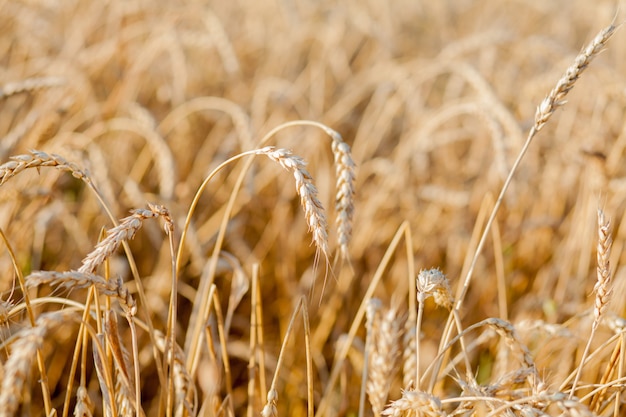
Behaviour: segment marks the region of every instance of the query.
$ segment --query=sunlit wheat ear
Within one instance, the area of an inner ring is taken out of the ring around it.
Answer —
[[[173,363],[174,385],[176,393],[175,415],[176,417],[185,415],[184,410],[189,415],[195,415],[194,405],[197,399],[197,394],[193,380],[185,368],[185,356],[183,351],[180,346],[176,345],[174,352],[174,360],[173,362],[168,358],[168,363]],[[171,355],[172,350],[168,345],[168,341],[163,333],[156,330],[154,334],[157,347],[160,351]]]
[[[609,302],[612,291],[612,277],[609,260],[612,244],[610,221],[606,219],[603,210],[598,209],[597,214],[598,233],[597,252],[597,280],[593,290],[596,292],[594,307],[594,318],[590,334],[583,352],[572,386],[570,393],[570,399],[574,396],[576,389],[578,383],[594,337],[598,328],[601,319]]]
[[[355,190],[354,186],[355,178],[355,164],[352,158],[351,150],[349,145],[343,141],[341,135],[334,131],[330,131],[332,139],[332,149],[335,161],[336,177],[336,195],[335,204],[337,220],[336,220],[340,253],[343,259],[348,259],[348,248],[352,235],[352,224],[354,209],[354,198]]]
[[[306,164],[304,160],[285,149],[270,147],[266,147],[256,151],[256,154],[265,155],[293,174],[296,182],[296,189],[301,201],[309,229],[313,236],[314,243],[325,257],[328,253],[328,245],[327,222],[325,212],[323,207],[317,196],[318,192],[314,184],[311,176],[306,169]]]
[[[375,415],[379,417],[387,400],[388,394],[397,369],[396,365],[400,354],[400,345],[401,327],[395,309],[391,308],[379,312],[371,318],[374,322],[371,326],[371,335],[372,343],[368,343],[368,349],[372,348],[368,355],[369,363],[368,379],[366,388],[369,400]]]
[[[165,229],[168,234],[173,230],[173,223],[167,209],[162,206],[149,204],[148,209],[136,209],[131,211],[131,215],[121,220],[119,225],[109,230],[106,238],[97,244],[96,248],[83,259],[82,265],[78,270],[78,272],[94,273],[98,267],[116,251],[123,241],[127,240],[131,240],[142,225],[145,219],[161,216],[165,221]]]
[[[62,157],[58,155],[45,153],[41,151],[31,150],[29,154],[25,154],[12,156],[10,161],[0,165],[0,185],[1,185],[24,170],[29,168],[50,167],[54,167],[60,170],[69,171],[73,176],[86,182],[91,183],[88,173],[80,168],[75,164],[67,161]]]
[[[49,77],[45,77],[31,78],[15,82],[8,83],[4,85],[0,86],[0,100],[17,94],[36,91],[41,89],[55,87],[65,84],[66,80],[64,78],[51,76]]]
[[[420,391],[404,390],[401,398],[390,403],[386,409],[382,413],[382,415],[397,417],[410,416],[410,415],[434,417],[435,416],[447,416],[443,409],[441,401],[436,397],[428,393]]]
[[[615,25],[610,25],[599,32],[590,44],[582,50],[573,63],[559,80],[556,85],[538,107],[536,111],[534,128],[537,132],[542,128],[554,112],[556,108],[565,104],[565,97],[572,88],[582,73],[597,54],[602,51],[605,44],[614,33],[617,28]]]
[[[82,386],[77,389],[76,399],[76,403],[73,415],[76,417],[92,417],[94,407],[89,396],[86,388]]]
[[[594,287],[596,294],[594,309],[595,322],[599,322],[601,317],[606,309],[612,293],[612,277],[609,258],[610,258],[612,243],[610,220],[606,219],[603,211],[599,208],[597,213],[598,231],[597,256],[597,281]]]
[[[33,287],[47,284],[67,289],[79,289],[94,286],[101,295],[116,297],[125,312],[135,316],[137,308],[135,301],[130,294],[124,285],[121,279],[113,279],[107,280],[100,276],[85,272],[75,271],[60,272],[52,271],[36,271],[25,278],[28,287]]]
[[[12,346],[11,353],[9,357],[4,365],[5,371],[0,390],[0,417],[8,417],[16,415],[23,393],[25,382],[30,376],[31,367],[33,362],[37,355],[37,351],[42,347],[46,334],[52,325],[61,321],[65,313],[43,313],[37,320],[35,327],[25,329],[20,332],[17,339]]]
[[[267,397],[267,401],[261,413],[261,417],[277,417],[278,415],[277,407],[276,407],[278,396],[276,389],[269,389]]]
[[[454,301],[451,292],[448,280],[444,274],[437,268],[420,271],[417,278],[417,282],[418,302],[423,303],[427,298],[432,297],[437,305],[451,310]]]

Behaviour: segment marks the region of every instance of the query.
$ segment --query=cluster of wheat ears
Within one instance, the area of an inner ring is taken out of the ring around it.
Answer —
[[[461,2],[457,5],[379,2],[305,3],[242,2],[151,5],[141,1],[75,2],[0,2],[2,74],[0,86],[0,238],[0,417],[17,416],[370,416],[618,416],[626,414],[626,293],[623,286],[621,215],[626,204],[622,161],[626,150],[624,77],[600,65],[594,88],[572,99],[581,77],[619,31],[619,19],[599,31],[575,57],[542,39],[515,46],[517,36],[494,27],[484,32],[459,24],[457,32],[441,29],[460,16],[506,16],[495,2]],[[508,2],[525,12],[514,18],[520,29],[552,7]],[[565,65],[542,75],[531,93],[518,84],[535,69],[559,66],[558,53]],[[421,47],[429,60],[412,53]]]

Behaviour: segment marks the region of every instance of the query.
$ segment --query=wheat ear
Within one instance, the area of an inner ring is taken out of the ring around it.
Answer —
[[[142,225],[143,220],[160,216],[164,218],[166,224],[165,229],[168,234],[173,230],[173,223],[168,211],[165,207],[157,205],[149,204],[147,209],[136,209],[131,211],[131,215],[121,220],[120,224],[108,231],[107,237],[97,244],[96,248],[83,259],[82,265],[77,272],[94,273],[97,268],[116,251],[123,241],[131,240]]]
[[[66,80],[61,77],[47,76],[49,77],[41,77],[25,79],[24,80],[8,83],[0,87],[0,99],[4,99],[14,95],[26,92],[31,92],[46,88],[56,87],[65,84]]]
[[[411,415],[433,417],[446,416],[446,414],[443,410],[441,401],[436,397],[426,392],[409,390],[404,390],[400,399],[392,402],[382,413],[382,415],[394,417],[399,417]]]
[[[400,353],[400,343],[401,329],[396,310],[391,307],[373,318],[378,321],[377,325],[372,326],[373,343],[371,344],[372,350],[369,356],[369,369],[367,387],[368,397],[375,416],[380,416],[386,403],[390,388],[390,382],[392,381],[397,370],[396,366]]]
[[[107,280],[100,276],[85,272],[75,271],[60,272],[52,271],[36,271],[25,278],[28,287],[32,287],[44,284],[48,284],[66,289],[81,288],[88,288],[93,285],[100,294],[115,297],[119,300],[120,304],[125,312],[135,316],[137,308],[135,301],[123,284],[122,279],[113,279]]]
[[[327,222],[325,213],[322,205],[317,196],[318,193],[311,176],[306,169],[306,162],[301,158],[292,154],[289,150],[272,147],[265,147],[256,151],[257,154],[266,156],[272,160],[278,163],[285,169],[292,173],[296,181],[296,189],[301,200],[301,204],[304,210],[309,230],[313,235],[313,239],[316,246],[324,255],[328,255],[328,245]]]
[[[581,376],[584,365],[590,349],[592,340],[594,337],[604,312],[609,301],[612,292],[611,281],[612,276],[609,261],[612,243],[610,220],[606,219],[602,209],[598,209],[597,214],[598,233],[597,254],[597,280],[593,290],[596,292],[594,307],[594,319],[592,324],[591,333],[588,339],[575,376],[569,396],[570,399],[574,396],[575,390]]]
[[[348,248],[352,235],[352,223],[354,210],[355,178],[355,164],[352,158],[350,146],[344,142],[340,134],[330,129],[328,133],[332,136],[332,149],[335,161],[336,177],[336,199],[335,197],[336,219],[339,248],[340,253],[343,259],[348,259]]]
[[[46,334],[52,325],[61,321],[65,313],[60,313],[56,312],[43,314],[37,319],[35,327],[22,330],[12,347],[11,353],[4,366],[5,370],[1,385],[0,394],[0,417],[10,417],[16,415],[22,395],[25,383],[29,376],[33,359],[37,357],[37,351],[41,349]]]

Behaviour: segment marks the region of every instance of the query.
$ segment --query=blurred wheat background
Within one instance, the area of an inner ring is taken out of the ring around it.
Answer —
[[[515,175],[473,271],[471,283],[455,318],[441,299],[416,301],[416,276],[421,269],[439,268],[447,277],[451,295],[458,294],[488,216],[535,119],[536,109],[580,52],[605,26],[622,23],[626,2],[598,0],[310,1],[24,1],[0,0],[0,164],[0,227],[5,237],[0,249],[0,374],[3,378],[0,415],[195,415],[210,416],[253,415],[327,416],[398,415],[620,415],[624,412],[626,289],[621,222],[626,208],[626,34],[618,28],[531,145]],[[193,212],[189,208],[205,178],[228,158],[269,145],[287,149],[305,160],[329,223],[327,257],[308,229],[315,211],[303,212],[288,159],[277,160],[271,151],[227,164],[206,185]],[[336,204],[336,131],[350,147],[356,176],[351,232],[336,227],[346,208]],[[139,209],[125,225],[136,227],[90,269],[83,260],[131,209]],[[447,349],[438,375],[428,369],[445,339],[446,322],[456,324],[451,336],[480,322]],[[596,286],[597,247],[604,258],[607,283]],[[177,264],[173,267],[188,213],[192,212]],[[206,321],[193,319],[199,308],[208,308]],[[416,324],[420,365],[414,365]],[[202,285],[216,297],[198,299]],[[293,330],[286,339],[290,320],[297,309]],[[26,276],[28,300],[18,276]],[[282,126],[297,119],[316,122]],[[117,248],[128,237],[128,252]],[[347,257],[340,251],[348,236]]]

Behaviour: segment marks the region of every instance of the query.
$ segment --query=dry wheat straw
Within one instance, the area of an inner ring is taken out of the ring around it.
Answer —
[[[47,284],[66,289],[75,289],[88,288],[93,286],[103,295],[115,297],[119,300],[121,305],[125,312],[135,315],[137,309],[135,301],[129,292],[123,284],[121,278],[107,280],[100,276],[85,272],[77,271],[58,272],[54,271],[36,271],[26,277],[26,283],[30,287]]]
[[[278,163],[285,169],[292,173],[296,181],[296,189],[301,200],[301,204],[304,210],[309,230],[313,235],[313,239],[317,247],[324,255],[328,255],[328,245],[327,222],[325,213],[322,205],[317,196],[318,193],[311,176],[306,169],[306,162],[301,158],[292,154],[291,152],[285,149],[272,147],[265,147],[254,152],[260,155],[265,155],[272,160]]]
[[[161,216],[165,221],[165,229],[168,234],[173,230],[173,223],[168,211],[165,207],[157,205],[149,204],[147,209],[139,209],[131,210],[131,215],[121,220],[120,224],[114,227],[108,231],[107,237],[97,244],[96,248],[84,258],[78,272],[94,273],[99,266],[114,253],[123,241],[131,240],[142,225],[145,219]]]
[[[41,89],[55,87],[65,84],[66,80],[61,77],[48,76],[50,77],[45,77],[31,78],[15,82],[8,83],[0,87],[0,99],[4,99],[14,95],[26,92],[33,92]]]
[[[52,325],[61,321],[65,313],[54,313],[44,313],[38,318],[35,327],[25,329],[20,332],[17,339],[13,344],[11,353],[5,364],[5,372],[0,391],[0,417],[8,417],[16,415],[23,392],[26,380],[29,378],[32,362],[37,357],[37,351],[42,347],[46,333]]]

